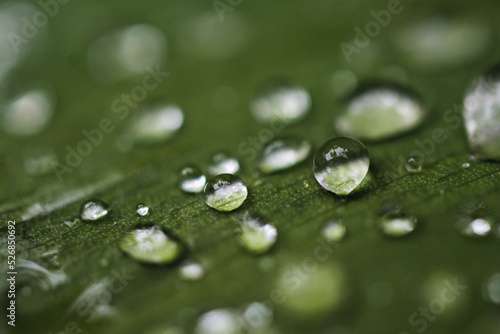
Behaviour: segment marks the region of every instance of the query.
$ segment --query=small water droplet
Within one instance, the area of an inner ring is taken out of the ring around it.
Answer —
[[[302,119],[307,115],[311,108],[311,98],[308,92],[303,88],[297,85],[288,83],[272,83],[264,86],[258,93],[256,97],[251,104],[251,110],[256,120],[262,123],[268,124],[273,121],[277,120],[287,124],[295,123]]]
[[[336,129],[343,135],[356,137],[361,139],[376,140],[383,140],[406,132],[421,124],[425,117],[427,112],[422,100],[413,93],[407,89],[394,84],[382,83],[363,87],[355,92],[348,98],[346,106],[343,112],[337,119],[335,123]]]
[[[212,157],[210,166],[209,167],[209,172],[211,175],[228,174],[234,174],[238,172],[240,168],[239,161],[235,158],[230,156],[225,153],[221,152],[216,154]]]
[[[227,309],[215,309],[201,315],[198,319],[197,324],[195,331],[196,334],[236,334],[238,329],[239,320],[240,320],[235,312]]]
[[[485,296],[487,300],[495,304],[500,305],[500,273],[495,273],[488,279],[485,285]]]
[[[241,206],[247,197],[248,193],[247,188],[243,182],[238,176],[230,174],[222,174],[215,177],[210,181],[207,184],[204,191],[205,201],[207,205],[217,210],[226,212],[234,210]]]
[[[459,221],[457,226],[459,231],[463,236],[468,237],[473,237],[477,238],[484,237],[490,234],[492,228],[491,224],[488,220],[481,218],[475,218],[477,219],[467,220],[463,219]]]
[[[180,269],[180,275],[183,280],[192,281],[196,281],[202,279],[205,273],[204,269],[202,265],[198,263],[187,263],[183,265],[182,265]]]
[[[462,168],[466,169],[470,167],[470,163],[467,162],[462,164]]]
[[[325,224],[325,225],[321,231],[321,234],[324,239],[329,243],[335,244],[341,242],[347,234],[347,230],[346,225],[339,221],[332,221]]]
[[[139,216],[147,216],[149,213],[149,207],[144,204],[138,204],[136,208],[136,211]]]
[[[500,66],[485,75],[480,76],[476,78],[466,93],[464,104],[464,119],[468,137],[468,141],[475,158],[482,159],[500,159],[500,135],[498,129],[500,126]]]
[[[275,243],[278,236],[278,232],[276,227],[268,223],[263,222],[261,218],[246,217],[239,228],[239,233],[238,238],[241,245],[248,251],[255,254],[262,254],[267,252]]]
[[[309,182],[306,180],[303,181],[303,186],[305,189],[309,188]]]
[[[182,110],[178,107],[174,105],[156,105],[134,112],[129,121],[128,126],[128,132],[133,139],[134,143],[146,145],[160,143],[170,139],[181,127],[184,121],[184,116]]]
[[[410,216],[385,216],[381,218],[380,224],[380,228],[383,234],[390,237],[395,238],[399,238],[407,235],[414,231],[416,227],[417,223],[417,218]]]
[[[180,181],[179,185],[180,189],[185,192],[192,193],[198,193],[202,192],[205,186],[206,182],[206,177],[198,167],[192,166],[187,166],[182,169],[180,173]]]
[[[305,140],[294,138],[286,138],[284,139],[276,139],[267,144],[261,154],[259,162],[259,169],[264,173],[271,173],[292,167],[304,161],[309,155],[311,151],[311,144]]]
[[[99,200],[92,200],[84,203],[81,207],[80,212],[80,216],[82,220],[87,221],[94,221],[99,220],[107,216],[109,212],[109,208],[107,204]]]
[[[423,159],[421,157],[417,156],[409,156],[406,161],[405,166],[407,172],[412,173],[420,173],[422,170]]]
[[[353,138],[343,137],[339,137],[328,141],[321,146],[314,157],[313,168],[314,175],[319,184],[325,189],[334,193],[340,196],[348,195],[361,183],[367,174],[369,169],[370,161],[366,147],[359,141]]]
[[[178,259],[182,253],[184,249],[180,242],[173,237],[169,235],[160,228],[156,226],[152,226],[150,227],[138,228],[124,236],[120,241],[119,246],[121,250],[135,260],[148,264],[168,264]]]

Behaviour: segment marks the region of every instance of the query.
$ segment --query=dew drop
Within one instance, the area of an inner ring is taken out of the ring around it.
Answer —
[[[205,201],[207,205],[219,211],[227,212],[232,211],[241,206],[247,197],[248,193],[247,188],[243,182],[238,176],[230,174],[222,174],[215,177],[210,181],[207,184],[204,191]]]
[[[185,263],[180,269],[180,275],[183,280],[192,281],[196,281],[202,279],[205,273],[204,269],[202,265],[198,263]]]
[[[311,108],[311,98],[308,92],[300,86],[288,83],[272,83],[264,86],[259,92],[251,104],[251,111],[256,120],[262,123],[267,124],[273,121],[277,120],[287,124],[295,123],[304,118],[309,112]]]
[[[500,273],[494,273],[488,280],[485,285],[485,296],[487,300],[495,304],[500,305]]]
[[[466,163],[468,162],[462,164],[462,168],[466,169],[470,167],[470,163]]]
[[[347,233],[347,230],[346,225],[339,221],[332,221],[327,223],[326,223],[321,231],[321,234],[324,239],[329,243],[333,244],[341,242],[345,237]]]
[[[202,192],[205,186],[206,182],[206,177],[198,167],[192,166],[185,166],[180,172],[180,181],[179,186],[182,191],[189,193],[198,193]]]
[[[184,116],[182,110],[175,105],[163,104],[164,105],[149,106],[151,107],[135,112],[131,117],[128,126],[128,130],[133,139],[134,143],[146,145],[160,143],[170,139],[181,127],[184,121]]]
[[[405,166],[407,172],[412,173],[420,173],[422,170],[422,166],[423,162],[421,158],[418,156],[409,156],[406,161]]]
[[[356,137],[361,139],[376,140],[381,140],[407,132],[422,123],[426,115],[426,109],[420,98],[406,88],[393,84],[382,83],[363,87],[354,92],[348,99],[345,108],[342,113],[335,121],[335,128],[343,135]]]
[[[230,156],[225,153],[221,152],[214,155],[211,160],[211,163],[209,167],[209,172],[211,175],[228,174],[234,174],[238,172],[240,168],[239,161],[235,158]]]
[[[183,246],[174,238],[168,235],[160,228],[156,226],[139,228],[129,233],[119,241],[119,246],[121,250],[132,258],[140,262],[148,264],[168,264],[178,259],[183,251]]]
[[[201,315],[198,320],[197,325],[195,331],[196,334],[236,334],[238,330],[239,319],[235,312],[227,309],[215,309]]]
[[[500,159],[500,133],[498,130],[500,126],[500,66],[487,74],[476,78],[466,93],[464,104],[464,117],[468,140],[470,146],[475,158],[482,159]]]
[[[357,139],[345,137],[340,137],[328,141],[322,145],[315,155],[313,165],[313,172],[316,179],[323,188],[340,196],[344,196],[350,194],[363,180],[367,174],[369,169],[370,161],[366,147]]]
[[[109,212],[109,208],[107,204],[99,200],[93,200],[86,202],[81,206],[80,211],[80,216],[82,220],[87,221],[96,221],[102,219],[107,216]]]
[[[396,238],[403,237],[411,233],[415,230],[417,223],[417,218],[410,216],[404,216],[394,217],[390,216],[385,216],[381,218],[380,224],[380,228],[383,234],[389,237]]]
[[[264,173],[271,173],[287,169],[300,163],[308,157],[311,151],[311,144],[305,140],[293,138],[287,138],[285,139],[276,139],[267,144],[261,154],[259,162],[259,169]]]
[[[278,232],[276,227],[268,223],[263,222],[261,218],[246,217],[239,228],[238,239],[243,248],[254,254],[262,254],[267,252],[276,242],[278,236]]]
[[[136,210],[136,211],[139,216],[147,216],[149,213],[149,207],[144,204],[138,204]]]
[[[487,220],[482,218],[477,218],[472,220],[467,221],[463,220],[459,221],[457,226],[459,231],[463,236],[468,237],[479,238],[484,237],[490,234],[492,227],[491,223]]]

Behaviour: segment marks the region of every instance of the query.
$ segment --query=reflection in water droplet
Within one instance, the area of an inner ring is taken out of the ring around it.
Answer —
[[[485,296],[487,300],[495,304],[500,305],[500,273],[494,273],[488,280],[485,285]]]
[[[461,234],[466,237],[484,237],[490,234],[492,228],[491,224],[488,220],[481,218],[477,218],[469,221],[463,220],[459,221],[457,226]]]
[[[343,240],[347,233],[347,229],[345,225],[341,222],[339,221],[332,221],[325,224],[325,225],[321,231],[321,234],[324,239],[329,243],[335,244],[340,242]]]
[[[212,161],[209,167],[209,172],[211,175],[228,174],[234,174],[239,171],[240,167],[239,161],[235,158],[230,156],[225,153],[221,152],[216,154],[212,157]]]
[[[43,89],[33,89],[19,95],[7,102],[1,107],[3,124],[2,125],[5,132],[20,136],[28,136],[36,134],[42,131],[47,125],[53,113],[55,102],[54,96],[47,90]]]
[[[149,207],[143,204],[138,204],[136,208],[136,211],[139,216],[147,216],[149,213]]]
[[[340,134],[356,137],[361,139],[380,140],[404,133],[414,128],[422,123],[427,112],[425,107],[420,99],[412,92],[407,89],[394,84],[387,84],[382,83],[374,85],[363,87],[350,96],[348,100],[344,112],[336,119],[335,126]]]
[[[311,98],[308,92],[303,88],[297,85],[286,83],[277,83],[264,86],[259,92],[251,104],[251,110],[256,120],[262,123],[267,124],[277,120],[285,124],[295,123],[304,118],[309,112],[311,108]]]
[[[311,151],[311,145],[308,141],[294,138],[287,138],[285,139],[276,139],[267,144],[262,153],[259,162],[259,169],[264,173],[271,173],[292,167],[304,161],[309,155]]]
[[[182,169],[180,173],[180,181],[179,185],[180,189],[185,192],[192,193],[197,193],[202,192],[205,186],[206,182],[206,177],[198,167],[192,166],[187,166]]]
[[[393,217],[389,217],[385,216],[380,219],[380,228],[383,234],[390,237],[397,238],[405,236],[409,234],[415,230],[417,223],[417,218],[409,216]]]
[[[153,144],[160,143],[169,139],[180,129],[184,121],[184,117],[183,113],[179,107],[172,105],[157,105],[134,113],[129,120],[128,128],[128,132],[132,137],[135,143],[140,144]]]
[[[215,177],[210,181],[207,184],[204,191],[205,201],[207,205],[219,211],[232,211],[241,206],[247,197],[248,193],[247,187],[239,177],[231,174],[222,174]]]
[[[180,271],[181,278],[184,280],[192,281],[196,281],[202,279],[205,273],[202,265],[197,263],[188,263],[181,266]]]
[[[144,24],[138,24],[126,28],[122,30],[116,31],[104,36],[93,42],[89,48],[87,56],[87,61],[90,72],[100,81],[107,84],[112,84],[124,79],[131,75],[139,76],[145,74],[149,71],[155,71],[161,63],[162,65],[166,55],[167,44],[163,32],[152,26]]]
[[[31,175],[43,175],[53,171],[53,167],[58,161],[57,155],[54,150],[50,149],[45,149],[36,149],[29,152],[25,157],[24,162],[24,166],[27,173]]]
[[[278,236],[278,232],[275,226],[264,222],[260,218],[246,217],[239,228],[239,233],[238,238],[241,245],[248,251],[255,254],[262,254],[268,251],[275,243]]]
[[[237,334],[239,320],[237,315],[233,311],[225,309],[215,309],[203,314],[199,317],[195,331],[196,334]]]
[[[500,126],[500,67],[498,67],[486,75],[477,77],[466,93],[464,104],[464,120],[470,146],[475,158],[484,159],[500,159],[500,133],[498,130]]]
[[[420,173],[422,170],[422,166],[423,162],[421,157],[417,156],[409,156],[406,161],[406,162],[405,166],[407,171],[410,173]]]
[[[109,212],[109,208],[107,204],[99,200],[93,200],[86,202],[81,206],[80,211],[80,216],[82,220],[87,221],[94,221],[99,220],[107,216]]]
[[[183,251],[183,246],[174,238],[168,235],[160,228],[156,226],[152,226],[150,227],[139,228],[129,233],[121,239],[119,246],[121,250],[132,258],[138,261],[149,264],[168,264],[178,259]]]
[[[340,196],[348,195],[361,183],[367,174],[369,169],[370,161],[366,147],[359,141],[353,138],[342,137],[330,140],[323,144],[317,152],[314,158],[313,167],[314,176],[318,182],[323,188]]]

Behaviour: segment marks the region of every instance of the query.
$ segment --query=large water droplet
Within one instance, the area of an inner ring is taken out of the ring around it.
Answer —
[[[416,227],[417,223],[417,218],[410,216],[383,216],[380,221],[380,228],[383,234],[387,236],[395,238],[399,238],[407,235],[414,231]]]
[[[482,218],[475,218],[477,219],[467,220],[463,219],[458,222],[457,226],[459,231],[463,236],[470,237],[480,238],[489,235],[492,229],[491,223],[487,220]]]
[[[127,234],[126,236],[122,238],[119,244],[120,249],[134,259],[141,262],[149,264],[167,264],[177,260],[183,251],[183,246],[176,239],[171,236],[166,234],[162,229],[156,226],[139,228]]]
[[[185,192],[192,193],[198,193],[202,192],[205,186],[206,182],[206,177],[198,167],[192,166],[187,166],[182,169],[180,173],[180,181],[179,185],[180,189]]]
[[[207,205],[217,210],[226,212],[234,210],[241,206],[247,197],[248,193],[247,187],[239,177],[231,174],[222,174],[215,177],[210,181],[207,184],[204,191],[205,201]]]
[[[228,155],[225,153],[221,152],[213,155],[211,163],[209,167],[209,172],[211,175],[228,174],[234,174],[238,172],[240,168],[239,161],[235,158]]]
[[[422,170],[423,159],[421,157],[417,156],[409,156],[406,161],[405,165],[406,169],[409,173],[420,173]]]
[[[288,138],[284,139],[276,139],[272,141],[266,146],[261,154],[259,165],[260,170],[265,173],[271,173],[292,167],[304,161],[309,155],[311,151],[311,145],[308,141],[295,138]]]
[[[328,141],[322,145],[315,155],[313,165],[313,170],[315,178],[323,188],[336,194],[341,196],[350,194],[363,180],[367,174],[369,169],[370,161],[366,147],[359,141],[353,138],[343,137],[339,137]]]
[[[286,83],[275,83],[264,86],[258,93],[256,97],[251,104],[251,110],[256,120],[266,124],[276,120],[286,124],[295,123],[305,117],[311,108],[311,98],[308,92],[303,88],[297,85]]]
[[[268,251],[276,242],[278,234],[277,228],[271,224],[263,222],[261,218],[246,217],[239,228],[239,233],[238,238],[242,246],[251,253],[258,254],[262,254]]]
[[[500,159],[500,67],[498,67],[486,75],[481,76],[476,79],[466,93],[464,104],[464,120],[470,146],[476,158],[483,159]]]
[[[230,310],[224,309],[215,309],[201,315],[198,320],[197,325],[195,331],[196,334],[236,334],[238,329],[239,322],[239,318],[235,312]]]
[[[144,204],[140,203],[142,204],[138,204],[136,208],[136,211],[139,216],[147,216],[149,213],[149,207]]]
[[[327,223],[326,223],[322,229],[321,232],[322,237],[329,243],[335,244],[341,242],[347,234],[347,230],[346,225],[339,221],[332,221]]]
[[[155,106],[152,106],[146,109],[136,112],[131,116],[128,127],[129,133],[132,137],[135,143],[142,144],[153,144],[162,142],[172,137],[182,125],[184,120],[184,116],[180,108],[174,105],[159,105]]]
[[[107,204],[99,200],[93,200],[86,202],[81,206],[80,211],[80,216],[82,220],[87,221],[94,221],[99,220],[107,216],[109,212],[109,208]]]
[[[364,87],[358,90],[351,95],[348,100],[344,111],[337,119],[335,123],[335,127],[341,134],[369,140],[380,140],[404,133],[418,126],[423,120],[426,114],[426,109],[421,100],[415,94],[404,88],[394,84],[388,84],[382,83]]]
[[[185,263],[180,269],[180,275],[183,280],[192,281],[194,281],[202,279],[205,273],[204,269],[202,265],[198,263]]]

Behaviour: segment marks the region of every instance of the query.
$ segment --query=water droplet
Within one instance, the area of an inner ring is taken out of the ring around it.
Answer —
[[[121,239],[119,246],[121,250],[132,258],[138,261],[149,264],[168,264],[178,259],[183,251],[183,246],[174,238],[166,233],[160,228],[156,226],[139,228],[129,233]]]
[[[29,136],[34,135],[42,131],[47,125],[53,113],[55,102],[55,96],[47,89],[37,88],[25,92],[15,97],[11,100],[6,102],[2,107],[1,114],[3,121],[2,123],[4,131],[11,134],[21,136]]]
[[[482,218],[478,218],[468,221],[463,219],[459,221],[457,226],[460,232],[463,236],[470,237],[475,237],[480,238],[489,235],[492,229],[491,223],[487,220]]]
[[[212,157],[212,161],[209,167],[209,172],[211,175],[228,174],[234,174],[239,171],[240,167],[239,161],[235,158],[230,156],[225,153],[221,152],[216,154]]]
[[[205,273],[202,265],[197,263],[185,263],[180,269],[180,273],[181,277],[183,280],[194,281],[202,279]]]
[[[56,153],[51,149],[36,149],[29,152],[26,156],[24,162],[24,166],[27,173],[31,175],[42,175],[47,174],[53,170],[53,165],[57,163],[58,159]]]
[[[462,168],[466,169],[470,167],[470,163],[463,163],[462,166]]]
[[[254,330],[259,330],[263,330],[270,326],[273,320],[273,310],[264,303],[254,302],[247,307],[243,312],[243,318],[248,325]]]
[[[174,105],[167,105],[162,105],[150,106],[149,108],[134,112],[130,119],[128,129],[135,143],[140,144],[154,144],[163,142],[169,139],[179,130],[183,123],[184,119],[184,115],[180,108]]]
[[[262,254],[268,251],[276,242],[278,234],[276,227],[268,223],[263,222],[261,218],[246,217],[239,228],[239,233],[238,238],[241,245],[250,252],[256,254]]]
[[[325,189],[341,196],[350,194],[363,180],[367,174],[369,169],[370,161],[366,147],[359,141],[353,138],[343,137],[339,137],[328,141],[321,146],[314,157],[313,168],[314,175],[319,184]]]
[[[341,222],[339,221],[332,221],[325,224],[325,225],[321,231],[322,238],[323,237],[328,243],[332,243],[332,244],[341,242],[344,238],[346,236],[347,230],[346,226]]]
[[[420,173],[422,170],[422,166],[423,162],[421,157],[417,156],[409,156],[406,161],[405,167],[406,167],[407,172],[412,173]]]
[[[136,211],[139,216],[147,216],[149,213],[149,207],[144,204],[138,204],[136,210]]]
[[[485,296],[487,300],[495,304],[500,305],[500,273],[494,273],[488,280],[485,285]]]
[[[236,334],[238,329],[239,319],[235,312],[230,310],[224,309],[215,309],[201,315],[198,320],[195,332],[197,334]]]
[[[84,203],[81,207],[80,212],[80,216],[82,220],[87,221],[94,221],[99,220],[107,216],[109,212],[109,208],[107,204],[99,200],[92,200]]]
[[[180,181],[179,185],[180,189],[185,192],[192,193],[198,193],[202,192],[205,186],[206,182],[206,177],[198,167],[192,166],[187,166],[182,169],[180,173]]]
[[[414,231],[416,227],[417,223],[417,218],[410,216],[403,216],[395,217],[389,216],[385,216],[381,218],[380,224],[380,228],[383,234],[387,236],[395,238],[399,238],[407,235]]]
[[[285,139],[276,139],[268,143],[261,154],[259,165],[259,169],[264,173],[271,173],[292,167],[304,161],[309,155],[311,151],[311,145],[308,141],[294,138],[287,138]]]
[[[231,174],[222,174],[215,177],[210,181],[207,184],[204,191],[205,201],[207,205],[217,210],[226,212],[234,210],[241,206],[247,197],[248,193],[247,187],[239,177]]]
[[[500,159],[500,134],[498,130],[500,126],[500,67],[498,67],[486,75],[478,77],[472,84],[466,94],[464,104],[464,120],[470,146],[475,158],[484,159]]]
[[[258,93],[256,97],[251,104],[251,110],[256,120],[266,124],[276,120],[286,124],[290,124],[295,123],[304,118],[311,109],[311,98],[308,92],[303,88],[297,85],[288,83],[275,83],[264,86]]]
[[[363,139],[374,140],[381,140],[407,132],[422,123],[427,112],[425,107],[420,99],[412,92],[405,88],[394,84],[382,83],[363,87],[355,92],[348,98],[346,106],[343,112],[337,119],[335,123],[336,129],[343,135],[351,136]]]

